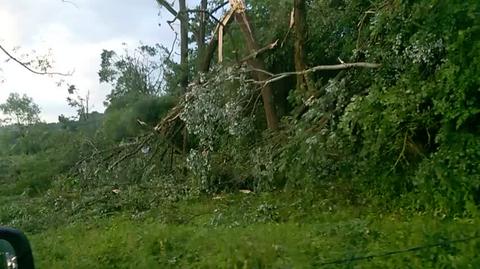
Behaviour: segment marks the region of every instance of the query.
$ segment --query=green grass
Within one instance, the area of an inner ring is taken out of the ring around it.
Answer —
[[[477,219],[462,219],[444,220],[425,215],[397,212],[381,213],[370,207],[348,205],[326,200],[300,193],[278,193],[246,195],[245,194],[225,195],[218,199],[207,198],[169,203],[161,207],[140,213],[121,212],[108,217],[83,220],[70,224],[29,234],[38,268],[339,268],[480,268],[480,258],[477,254],[480,249],[480,239],[461,243],[444,245],[419,251],[362,261],[320,266],[324,263],[334,260],[381,253],[471,236],[479,231]]]

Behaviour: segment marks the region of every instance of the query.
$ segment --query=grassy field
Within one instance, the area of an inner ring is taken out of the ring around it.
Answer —
[[[478,230],[478,219],[441,219],[430,216],[397,211],[381,214],[372,207],[344,204],[340,206],[332,201],[319,199],[313,195],[298,193],[277,192],[266,194],[233,194],[187,201],[172,202],[162,207],[134,214],[121,212],[106,217],[86,219],[29,234],[38,268],[480,268],[480,240],[473,239],[462,242],[449,241],[475,236]],[[362,260],[362,256],[377,255],[407,249],[412,251]],[[409,249],[418,246],[429,246],[421,249]],[[327,264],[338,260],[344,260],[337,263]]]

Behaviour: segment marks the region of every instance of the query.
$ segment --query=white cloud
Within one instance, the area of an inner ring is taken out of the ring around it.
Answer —
[[[103,48],[120,50],[122,42],[128,43],[130,47],[137,45],[140,40],[147,44],[158,42],[168,44],[174,39],[170,29],[165,25],[161,29],[157,25],[162,19],[158,18],[158,9],[154,0],[125,0],[121,1],[107,0],[72,0],[79,8],[63,3],[59,0],[0,0],[0,43],[9,50],[20,44],[22,52],[28,52],[34,49],[40,56],[52,49],[55,71],[68,72],[74,69],[74,75],[64,78],[68,83],[73,84],[85,94],[90,91],[93,110],[103,111],[103,101],[108,90],[108,86],[99,84],[97,74],[100,63],[100,54]],[[10,92],[26,93],[42,108],[42,119],[49,122],[56,121],[59,114],[73,115],[74,111],[68,107],[66,101],[67,93],[66,86],[57,87],[56,82],[61,78],[34,75],[19,65],[12,62],[6,63],[0,61],[0,77],[6,80],[0,86],[0,103],[4,102]],[[0,54],[0,60],[7,57]]]

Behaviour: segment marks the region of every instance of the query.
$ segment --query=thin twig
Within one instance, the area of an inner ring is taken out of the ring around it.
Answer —
[[[404,154],[405,152],[407,140],[407,133],[405,133],[402,149],[397,159],[392,168],[392,170],[394,170],[400,161],[400,160],[406,156]]]
[[[260,72],[266,74],[271,77],[273,77],[277,75],[266,70],[256,68],[252,67],[250,67],[246,70],[256,72]],[[249,82],[257,82],[254,80],[250,80],[252,81],[246,81]]]
[[[367,18],[367,15],[371,14],[375,14],[375,12],[371,10],[369,10],[365,12],[357,26],[358,26],[358,33],[356,45],[356,49],[358,50],[360,46],[360,43],[361,33],[365,19]]]
[[[256,107],[259,100],[262,95],[261,91],[263,90],[263,86],[255,101],[252,109],[250,117],[252,117],[256,110]]]
[[[221,21],[215,16],[210,12],[206,10],[194,9],[188,9],[187,12],[190,13],[202,13],[206,14],[211,18],[217,23],[225,27]]]
[[[170,60],[171,56],[174,51],[175,46],[178,38],[178,33],[174,31],[175,35],[174,42],[173,40],[172,46],[168,54],[167,59]]]
[[[285,42],[286,42],[287,39],[290,34],[291,30],[293,29],[294,23],[294,10],[293,8],[290,14],[290,20],[289,27],[287,32],[282,40],[281,45],[281,47],[283,47]]]

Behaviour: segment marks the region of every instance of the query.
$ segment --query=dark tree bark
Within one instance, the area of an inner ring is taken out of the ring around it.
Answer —
[[[200,8],[202,12],[199,14],[200,18],[200,22],[198,36],[198,65],[200,71],[202,64],[202,59],[204,58],[205,52],[205,40],[206,34],[207,14],[206,15],[207,7],[207,0],[202,0],[201,3]]]
[[[273,91],[270,84],[265,84],[262,89],[261,92],[267,123],[268,128],[275,131],[278,127],[278,119],[275,107]],[[259,48],[255,40],[247,17],[245,13],[244,10],[235,12],[235,20],[239,23],[241,31],[245,39],[248,50],[250,54],[256,53],[259,49]],[[252,58],[247,61],[249,65],[256,69],[261,70],[265,70],[264,64],[256,58]],[[261,72],[256,72],[257,80],[261,81],[265,81],[269,79],[269,78],[265,73]],[[243,1],[238,1],[238,3],[243,4]]]
[[[179,0],[179,11],[178,15],[180,20],[180,58],[181,73],[180,84],[182,88],[183,92],[186,92],[187,90],[189,79],[188,46],[188,27],[189,21],[186,5],[186,0]]]
[[[180,79],[180,84],[183,92],[186,93],[188,89],[189,77],[188,49],[188,29],[189,19],[186,4],[186,0],[179,0],[179,7],[180,29],[180,38],[181,36],[180,45],[180,58],[181,56],[180,63],[181,70]],[[184,155],[186,155],[188,140],[188,134],[186,126],[183,130],[183,146],[182,150]]]
[[[199,70],[203,73],[207,73],[209,71],[211,63],[218,45],[218,36],[219,35],[215,34],[210,41],[208,45],[208,46],[205,47],[204,54],[202,57]],[[224,31],[231,22],[231,20],[225,22],[224,27]]]
[[[300,72],[307,69],[307,66],[305,62],[305,51],[304,47],[306,39],[307,33],[306,10],[306,0],[294,0],[294,28],[295,38],[294,45],[295,53],[294,57],[295,65],[295,71]],[[296,88],[298,92],[306,96],[310,94],[313,89],[313,84],[310,79],[309,74],[298,74],[297,77],[297,84]]]
[[[215,38],[213,38],[209,44],[205,49],[204,54],[202,57],[199,69],[199,71],[203,73],[207,73],[209,71],[210,65],[214,55],[214,53],[217,47],[218,40],[215,36]]]

